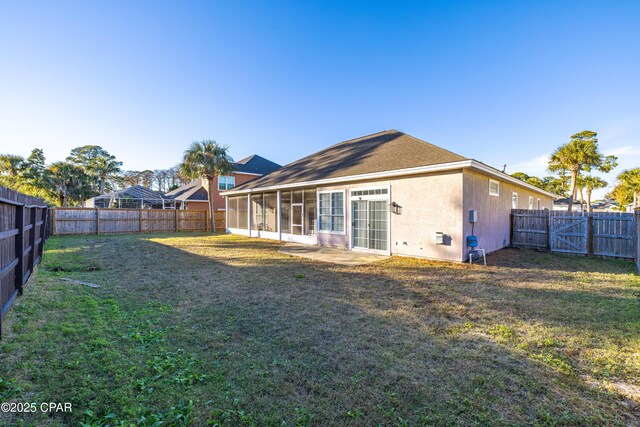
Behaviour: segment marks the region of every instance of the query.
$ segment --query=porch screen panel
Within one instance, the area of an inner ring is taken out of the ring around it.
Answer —
[[[237,201],[238,205],[238,215],[237,224],[238,228],[248,230],[248,198],[245,196],[240,196]]]
[[[238,228],[238,197],[229,197],[227,204],[227,212],[228,216],[227,223],[229,228]]]
[[[303,233],[302,225],[303,213],[301,204],[292,205],[291,212],[292,234],[297,235],[302,235]]]
[[[281,231],[284,233],[290,233],[291,231],[290,215],[291,203],[291,191],[282,191],[281,194],[281,207],[280,205],[281,213]]]
[[[305,220],[304,218],[305,234],[308,235],[315,235],[317,227],[316,200],[316,190],[308,190],[304,192],[304,200]]]
[[[254,230],[264,230],[264,207],[263,194],[255,194],[251,196],[251,205],[252,219],[251,228]]]
[[[277,231],[277,193],[264,193],[264,225],[263,230],[273,232]]]

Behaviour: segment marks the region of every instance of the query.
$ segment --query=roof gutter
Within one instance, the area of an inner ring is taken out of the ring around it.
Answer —
[[[437,172],[448,171],[467,168],[474,169],[495,177],[529,189],[536,192],[556,199],[558,196],[552,193],[547,192],[541,189],[488,166],[475,160],[471,159],[462,161],[388,171],[324,179],[261,187],[246,189],[230,190],[219,193],[223,196],[228,196],[293,188],[308,186],[334,184],[372,179],[380,179]]]

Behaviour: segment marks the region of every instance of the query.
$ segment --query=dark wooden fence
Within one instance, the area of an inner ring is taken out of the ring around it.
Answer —
[[[23,288],[33,273],[35,266],[41,261],[46,235],[46,229],[48,210],[44,200],[22,194],[4,187],[0,186],[0,302],[1,306],[0,325],[0,339],[2,331],[2,320],[17,295],[21,295]]]
[[[552,252],[624,258],[637,259],[638,238],[637,223],[639,213],[607,212],[578,212],[513,209],[511,215],[511,245],[518,247],[527,247],[550,250]]]
[[[51,230],[53,235],[103,234],[139,233],[158,232],[199,231],[209,231],[209,220],[208,211],[200,210],[125,209],[79,208],[54,208],[51,214]],[[225,230],[225,211],[216,211],[214,217],[216,230]]]

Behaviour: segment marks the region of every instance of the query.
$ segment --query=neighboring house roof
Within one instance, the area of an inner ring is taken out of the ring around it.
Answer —
[[[118,199],[129,198],[133,199],[156,200],[171,200],[172,198],[162,194],[162,193],[154,191],[144,187],[138,185],[136,186],[128,187],[128,188],[97,196],[91,199]]]
[[[561,206],[568,205],[569,203],[569,199],[568,197],[564,197],[562,198],[558,198],[554,200],[554,205]],[[581,203],[579,199],[578,198],[574,198],[573,203],[573,205],[581,205]]]
[[[600,200],[596,201],[591,204],[592,208],[597,209],[618,209],[619,207],[618,203],[614,200],[610,199],[603,199],[605,200]]]
[[[258,155],[254,155],[250,156],[238,161],[233,163],[234,168],[236,172],[241,173],[247,173],[252,174],[265,175],[270,173],[280,168],[281,166],[273,162]]]
[[[389,130],[366,136],[341,142],[289,164],[265,176],[257,178],[223,193],[229,195],[248,191],[291,187],[295,185],[311,185],[315,184],[387,177],[471,167],[486,174],[498,177],[554,198],[557,196],[514,178],[496,169],[411,136],[396,130]]]
[[[202,184],[201,180],[196,180],[189,183],[171,191],[165,194],[166,196],[180,200],[195,200],[208,201],[207,191]],[[199,190],[205,190],[203,195],[203,191]]]

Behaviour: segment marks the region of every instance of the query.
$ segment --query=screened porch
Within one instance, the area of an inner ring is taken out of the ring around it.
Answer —
[[[227,196],[227,227],[232,233],[305,243],[316,243],[317,227],[317,193],[315,188],[284,191],[264,192],[238,196]]]

